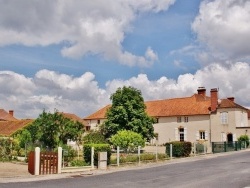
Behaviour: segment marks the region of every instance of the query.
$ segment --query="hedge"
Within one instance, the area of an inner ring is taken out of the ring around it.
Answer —
[[[84,144],[83,149],[83,154],[85,162],[90,164],[91,162],[91,148],[94,147],[94,165],[97,166],[98,164],[98,153],[101,152],[107,152],[107,163],[109,166],[110,162],[111,152],[111,148],[109,144]]]
[[[12,140],[9,138],[0,138],[0,161],[8,161],[12,160]]]
[[[165,144],[166,148],[166,153],[169,157],[170,155],[170,144],[172,144],[172,156],[175,157],[188,157],[190,155],[192,148],[192,144],[191,142],[187,142],[173,141],[175,142],[170,142]]]

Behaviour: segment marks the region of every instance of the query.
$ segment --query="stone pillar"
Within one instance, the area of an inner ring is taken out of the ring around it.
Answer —
[[[99,152],[98,155],[98,169],[105,170],[107,169],[107,152]]]
[[[58,147],[58,174],[61,174],[62,170],[61,172],[62,162],[62,147]]]
[[[34,175],[39,175],[40,165],[40,149],[41,148],[37,147],[35,149],[35,161],[34,159],[35,163],[35,171]]]

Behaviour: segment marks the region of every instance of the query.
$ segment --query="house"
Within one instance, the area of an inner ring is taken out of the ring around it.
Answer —
[[[170,141],[180,141],[201,142],[209,144],[212,142],[223,141],[236,141],[239,136],[245,134],[250,135],[249,118],[249,109],[246,108],[236,103],[233,97],[229,97],[225,99],[219,99],[219,92],[217,88],[211,89],[210,96],[207,96],[205,87],[199,87],[196,93],[189,97],[177,98],[149,101],[145,102],[147,115],[156,118],[156,123],[154,125],[154,130],[158,135],[158,143],[163,144]],[[110,105],[107,106],[88,116],[84,120],[88,122],[90,129],[96,129],[98,125],[104,122],[106,112]],[[155,138],[152,143],[156,142]]]
[[[9,112],[7,112],[3,109],[0,109],[0,136],[3,137],[9,137],[11,136],[19,130],[20,130],[29,125],[33,120],[30,119],[20,120],[14,117],[14,112],[13,110],[9,110]]]

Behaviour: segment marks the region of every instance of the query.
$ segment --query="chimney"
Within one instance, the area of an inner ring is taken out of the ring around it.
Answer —
[[[213,88],[213,90],[212,88],[210,92],[211,102],[211,110],[212,112],[216,110],[218,102],[218,92],[217,88]]]
[[[14,116],[14,111],[13,110],[9,110],[9,114],[12,116]]]
[[[228,97],[227,99],[233,102],[234,102],[234,99],[236,98],[232,97]]]
[[[204,98],[206,95],[206,91],[205,87],[198,87],[197,91],[200,96],[201,94]]]

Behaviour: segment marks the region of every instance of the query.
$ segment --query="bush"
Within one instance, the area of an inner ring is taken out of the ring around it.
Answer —
[[[91,162],[91,148],[94,147],[94,165],[96,165],[97,167],[98,161],[98,153],[101,152],[107,152],[107,164],[110,164],[111,150],[111,148],[109,144],[85,144],[83,147],[83,153],[85,162],[90,164]]]
[[[170,144],[172,144],[172,155],[175,157],[188,157],[190,154],[192,149],[192,145],[191,142],[187,142],[173,141],[175,142],[170,142],[165,144],[166,148],[166,154],[170,156]]]
[[[86,166],[90,164],[88,164],[83,160],[74,160],[70,162],[70,165],[73,166]]]
[[[9,138],[0,138],[0,161],[8,161],[12,160],[12,140]]]
[[[99,131],[91,131],[83,137],[83,143],[86,144],[105,144],[108,142],[105,139],[104,135],[100,133],[102,132]]]
[[[77,155],[77,151],[70,146],[66,145],[63,145],[62,147],[63,151],[63,155],[64,161],[66,164],[74,160],[74,159]]]
[[[249,145],[249,139],[248,135],[242,135],[237,139],[239,140],[237,141],[246,142],[247,148]]]

